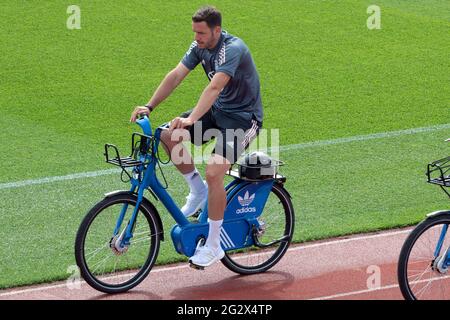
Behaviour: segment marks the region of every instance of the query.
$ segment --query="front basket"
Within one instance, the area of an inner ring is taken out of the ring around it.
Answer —
[[[133,133],[132,138],[132,145],[131,152],[130,156],[125,157],[121,157],[118,149],[115,145],[109,144],[105,144],[105,154],[106,162],[113,165],[121,167],[123,169],[125,168],[138,166],[146,163],[147,159],[148,160],[153,148],[153,143],[154,137],[145,135],[138,133]],[[113,151],[113,155],[110,154],[111,148]]]

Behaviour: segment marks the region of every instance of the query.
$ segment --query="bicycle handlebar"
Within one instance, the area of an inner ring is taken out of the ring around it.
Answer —
[[[151,136],[152,134],[152,129],[150,120],[148,116],[146,115],[142,116],[144,117],[139,118],[136,122],[141,128],[143,131],[144,135]],[[157,129],[164,130],[168,130],[169,128],[170,122],[167,122],[158,127]]]
[[[152,131],[150,119],[146,116],[148,115],[143,115],[145,116],[141,118],[136,121],[136,123],[140,126],[142,130],[145,135],[150,136],[152,135]]]

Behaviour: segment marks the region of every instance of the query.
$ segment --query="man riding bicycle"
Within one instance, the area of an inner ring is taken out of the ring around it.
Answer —
[[[175,154],[183,160],[174,162],[176,167],[184,176],[190,188],[186,204],[180,209],[187,218],[192,215],[208,201],[209,232],[206,242],[203,246],[198,246],[194,254],[189,260],[192,264],[203,267],[207,267],[223,258],[224,252],[220,244],[220,235],[226,204],[226,193],[224,189],[224,177],[231,166],[249,145],[252,140],[257,136],[262,125],[263,116],[258,73],[248,48],[242,40],[222,30],[221,24],[222,20],[221,14],[215,7],[207,6],[198,10],[192,17],[192,27],[195,34],[195,39],[179,64],[167,74],[153,95],[148,104],[136,107],[132,113],[130,121],[135,122],[138,115],[148,114],[170,95],[173,91],[200,62],[210,82],[203,91],[197,104],[192,110],[184,113],[171,121],[169,129],[162,132],[161,139],[167,152],[175,159]],[[190,155],[181,143],[183,140],[179,132],[180,129],[188,129],[192,143],[199,145],[206,143],[214,137],[216,141],[215,147],[206,167],[206,185],[197,170]]]

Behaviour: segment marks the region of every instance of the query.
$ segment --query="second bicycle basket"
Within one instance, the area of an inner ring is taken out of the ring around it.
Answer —
[[[440,185],[446,187],[450,187],[450,156],[445,158],[435,161],[429,164],[428,165],[427,175],[429,183]]]
[[[438,185],[443,189],[446,194],[450,197],[450,193],[444,187],[450,187],[450,156],[445,158],[437,160],[429,164],[427,168],[427,182]]]

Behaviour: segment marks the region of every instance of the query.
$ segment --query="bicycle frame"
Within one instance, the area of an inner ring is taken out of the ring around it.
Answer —
[[[166,129],[168,125],[158,126],[153,136],[150,121],[147,116],[136,121],[145,135],[137,134],[144,138],[145,148],[151,152],[140,154],[140,164],[136,165],[130,178],[131,186],[129,192],[137,194],[137,202],[129,222],[126,228],[119,237],[121,247],[129,245],[131,240],[138,210],[144,198],[144,192],[147,188],[159,199],[177,224],[172,228],[171,235],[174,246],[178,253],[183,254],[189,257],[193,255],[198,242],[201,238],[206,239],[208,234],[208,203],[204,207],[196,223],[190,222],[183,214],[177,205],[158,179],[156,175],[156,166],[158,162],[157,152],[160,141],[161,132]],[[258,218],[261,214],[273,185],[277,179],[251,182],[239,179],[235,179],[225,187],[227,194],[227,206],[225,210],[221,236],[221,243],[224,250],[233,250],[249,246],[258,243],[254,235],[255,231],[260,225]],[[128,205],[124,205],[119,215],[114,232],[114,236],[118,235]],[[270,243],[266,246],[287,240],[283,238]]]
[[[439,268],[446,269],[450,266],[450,248],[446,248],[444,254],[443,252],[442,257],[440,254],[442,250],[443,244],[448,231],[448,225],[443,225],[440,234],[438,241],[437,241],[435,250],[433,255],[434,255],[435,260],[439,258],[438,262]],[[446,215],[450,214],[450,211],[446,211],[442,210],[442,211],[433,212],[433,213],[427,215],[428,219],[429,218],[439,215]]]

